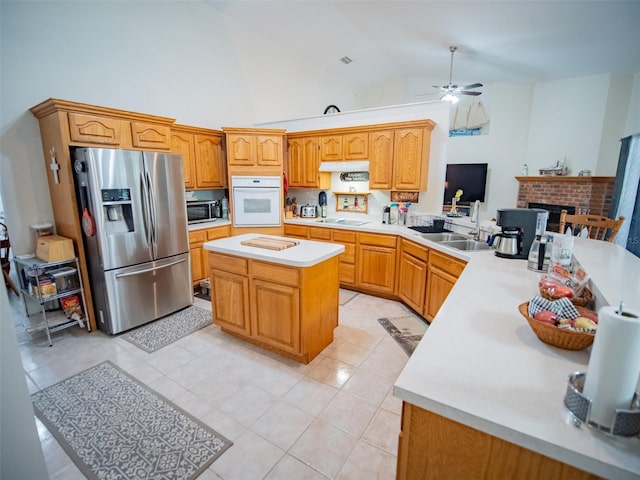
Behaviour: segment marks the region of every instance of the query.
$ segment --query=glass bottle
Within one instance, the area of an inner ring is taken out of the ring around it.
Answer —
[[[391,203],[390,206],[390,219],[389,223],[392,224],[396,224],[398,220],[398,203]]]

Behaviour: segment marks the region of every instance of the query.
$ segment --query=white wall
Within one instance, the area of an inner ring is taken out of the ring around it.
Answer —
[[[53,221],[38,126],[28,109],[51,97],[175,118],[180,123],[218,129],[222,126],[248,126],[258,121],[321,114],[326,106],[335,103],[346,109],[355,109],[355,91],[340,79],[327,78],[304,58],[290,59],[282,48],[232,22],[212,5],[198,1],[181,2],[41,1],[0,1],[1,112],[0,135],[0,185],[15,253],[26,253],[29,248],[29,224]]]
[[[637,73],[633,78],[632,91],[629,102],[629,109],[624,134],[620,137],[625,137],[636,133],[640,133],[640,73]]]

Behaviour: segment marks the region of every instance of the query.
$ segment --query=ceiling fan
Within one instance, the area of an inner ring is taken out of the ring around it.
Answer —
[[[450,101],[454,104],[458,102],[458,98],[457,95],[463,95],[478,96],[483,92],[473,91],[471,90],[477,88],[484,86],[480,83],[475,83],[464,86],[459,86],[452,83],[453,56],[457,49],[457,46],[450,46],[449,48],[451,53],[450,70],[449,82],[448,85],[440,86],[432,86],[435,88],[440,89],[442,95],[439,99]]]

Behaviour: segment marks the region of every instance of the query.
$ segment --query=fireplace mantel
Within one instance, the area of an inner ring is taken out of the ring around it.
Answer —
[[[564,182],[587,183],[608,183],[613,184],[615,180],[615,177],[601,176],[516,176],[515,179],[522,183],[555,183]]]
[[[611,198],[616,177],[594,176],[516,176],[519,186],[517,206],[521,208],[528,208],[529,203],[537,203],[553,205],[561,205],[574,207],[578,211],[583,208],[596,215],[608,216],[611,205]]]

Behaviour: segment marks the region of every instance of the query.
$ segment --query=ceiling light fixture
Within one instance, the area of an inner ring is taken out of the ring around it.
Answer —
[[[352,58],[351,60],[348,56],[345,56],[341,58],[340,61],[346,65],[352,62]]]
[[[448,93],[442,97],[441,100],[443,100],[451,102],[452,105],[456,105],[454,104],[458,103],[459,99],[458,97],[450,93]]]

